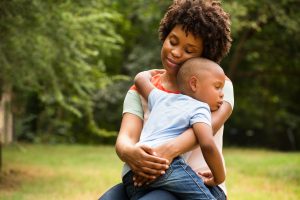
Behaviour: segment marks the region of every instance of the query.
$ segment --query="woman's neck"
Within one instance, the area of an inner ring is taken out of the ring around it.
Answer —
[[[178,88],[176,76],[175,76],[171,74],[168,74],[167,72],[163,74],[162,73],[161,79],[161,83],[163,87],[167,90],[175,92],[179,91],[179,88]]]

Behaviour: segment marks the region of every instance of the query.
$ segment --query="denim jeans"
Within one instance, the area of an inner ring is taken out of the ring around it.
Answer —
[[[151,183],[147,185],[140,187],[135,187],[132,179],[133,175],[132,171],[128,172],[123,178],[123,183],[125,187],[127,195],[131,200],[135,200],[139,199],[146,194],[151,191],[158,189],[166,190],[176,195],[179,199],[186,200],[214,200],[216,199],[212,194],[209,189],[205,186],[203,181],[185,162],[181,157],[177,157],[171,164],[169,168],[164,175],[161,176]],[[215,192],[215,188],[211,189]]]
[[[129,199],[125,191],[124,185],[121,183],[120,183],[111,188],[100,197],[99,200],[129,200]],[[163,190],[157,190],[159,189],[155,190],[154,190],[141,197],[140,200],[179,200],[171,193],[167,191]]]
[[[227,197],[222,189],[218,186],[214,186],[210,187],[212,186],[207,186],[210,191],[212,194],[216,199],[217,200],[227,200]]]

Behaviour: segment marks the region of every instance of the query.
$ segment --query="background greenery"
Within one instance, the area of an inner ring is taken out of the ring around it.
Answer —
[[[61,142],[76,143],[113,143],[120,124],[122,104],[125,94],[132,82],[132,77],[139,71],[152,68],[160,68],[160,44],[157,30],[160,19],[171,1],[154,0],[150,1],[142,0],[84,0],[72,1],[42,0],[0,0],[0,78],[1,92],[8,91],[13,94],[12,110],[14,117],[14,140],[55,143]],[[231,51],[221,64],[225,71],[234,83],[235,95],[235,108],[232,116],[226,124],[225,133],[225,145],[261,146],[285,150],[300,150],[300,109],[298,101],[299,91],[300,59],[300,2],[296,0],[247,0],[227,0],[222,2],[225,10],[231,14],[233,43]]]
[[[21,144],[10,146],[4,149],[4,159],[8,161],[4,165],[3,173],[0,176],[0,200],[36,200],[40,199],[55,200],[69,200],[96,199],[109,188],[120,182],[120,176],[122,164],[115,153],[113,147],[100,145],[95,146],[79,145],[27,145]],[[228,191],[229,199],[236,200],[262,200],[266,199],[283,200],[296,200],[300,198],[300,190],[299,186],[300,182],[300,153],[286,153],[260,149],[248,149],[226,148],[224,152],[227,168],[227,173],[226,182]]]

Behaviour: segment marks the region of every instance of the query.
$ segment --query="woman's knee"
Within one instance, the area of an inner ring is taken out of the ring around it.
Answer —
[[[118,184],[111,188],[102,195],[99,199],[100,200],[129,200],[129,199],[126,194],[125,189],[122,183],[121,183],[119,184]]]

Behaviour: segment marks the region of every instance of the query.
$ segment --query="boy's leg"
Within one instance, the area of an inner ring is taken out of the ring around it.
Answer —
[[[218,200],[226,200],[227,198],[223,190],[218,186],[213,186],[215,187],[208,187],[208,188],[214,197]]]
[[[153,182],[149,186],[153,188],[160,188],[171,192],[176,195],[179,199],[194,200],[213,200],[215,199],[209,190],[204,184],[202,180],[185,162],[180,156],[174,159],[166,173]]]

